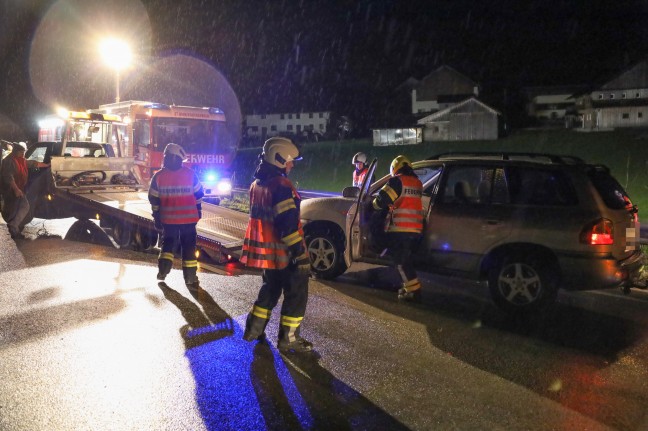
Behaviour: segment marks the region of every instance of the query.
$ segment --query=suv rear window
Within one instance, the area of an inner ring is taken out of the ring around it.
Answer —
[[[603,200],[606,206],[611,209],[623,209],[632,204],[627,194],[623,188],[614,177],[611,176],[607,168],[600,166],[593,166],[588,172],[589,178]]]

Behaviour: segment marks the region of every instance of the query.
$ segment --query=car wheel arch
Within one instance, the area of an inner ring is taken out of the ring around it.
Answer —
[[[545,246],[529,243],[510,243],[497,246],[484,255],[481,261],[480,270],[480,279],[486,279],[490,270],[501,262],[506,256],[515,255],[537,255],[542,256],[545,261],[553,266],[558,277],[560,277],[560,267],[558,259],[553,251]]]

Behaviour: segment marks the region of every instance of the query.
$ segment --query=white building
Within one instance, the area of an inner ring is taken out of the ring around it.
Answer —
[[[426,76],[413,87],[411,95],[412,111],[413,114],[420,114],[431,113],[448,108],[470,97],[477,97],[479,93],[479,86],[473,81],[454,69],[445,64]]]
[[[322,136],[330,129],[330,122],[331,112],[327,111],[323,112],[308,112],[294,113],[262,114],[246,115],[246,122],[245,126],[248,137],[259,137],[263,139],[278,135],[299,135],[310,132],[317,135]]]

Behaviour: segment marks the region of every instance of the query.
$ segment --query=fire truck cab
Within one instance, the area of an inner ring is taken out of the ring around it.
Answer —
[[[226,119],[222,110],[212,107],[196,107],[171,105],[142,101],[126,101],[102,105],[94,112],[120,116],[127,127],[123,139],[125,155],[134,157],[136,172],[142,184],[147,184],[154,173],[162,167],[163,151],[168,143],[175,143],[182,146],[188,154],[184,164],[193,169],[201,180],[205,191],[205,201],[219,204],[221,197],[232,197],[232,174],[231,167],[237,148],[237,143],[230,140],[226,131]]]

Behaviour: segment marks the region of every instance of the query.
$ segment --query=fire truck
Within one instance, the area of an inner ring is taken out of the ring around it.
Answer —
[[[217,204],[222,197],[231,197],[233,173],[231,167],[238,145],[237,141],[232,143],[227,132],[225,115],[220,108],[180,106],[142,101],[127,101],[102,105],[90,112],[119,116],[126,125],[125,133],[121,141],[124,145],[124,155],[134,157],[135,161],[136,174],[142,184],[148,184],[153,174],[162,167],[163,149],[169,142],[181,145],[187,153],[185,164],[196,172],[202,183],[205,190],[205,201]]]
[[[215,108],[174,107],[144,102],[125,102],[124,104],[102,105],[99,110],[83,111],[60,111],[57,115],[49,116],[40,122],[39,142],[28,147],[26,158],[50,164],[49,168],[30,169],[27,193],[32,209],[32,217],[51,219],[75,217],[81,224],[77,230],[114,243],[118,246],[146,250],[156,245],[158,238],[154,225],[147,190],[151,175],[161,167],[163,146],[172,141],[185,146],[189,154],[188,163],[202,174],[205,189],[210,190],[212,196],[222,196],[223,190],[231,194],[231,188],[220,183],[230,184],[225,172],[233,160],[235,148],[222,143],[223,136],[224,114]],[[199,251],[213,260],[221,262],[239,255],[249,215],[208,203],[203,203],[203,216],[197,226],[197,243]],[[211,182],[210,173],[223,175]],[[114,109],[117,113],[100,112]]]

